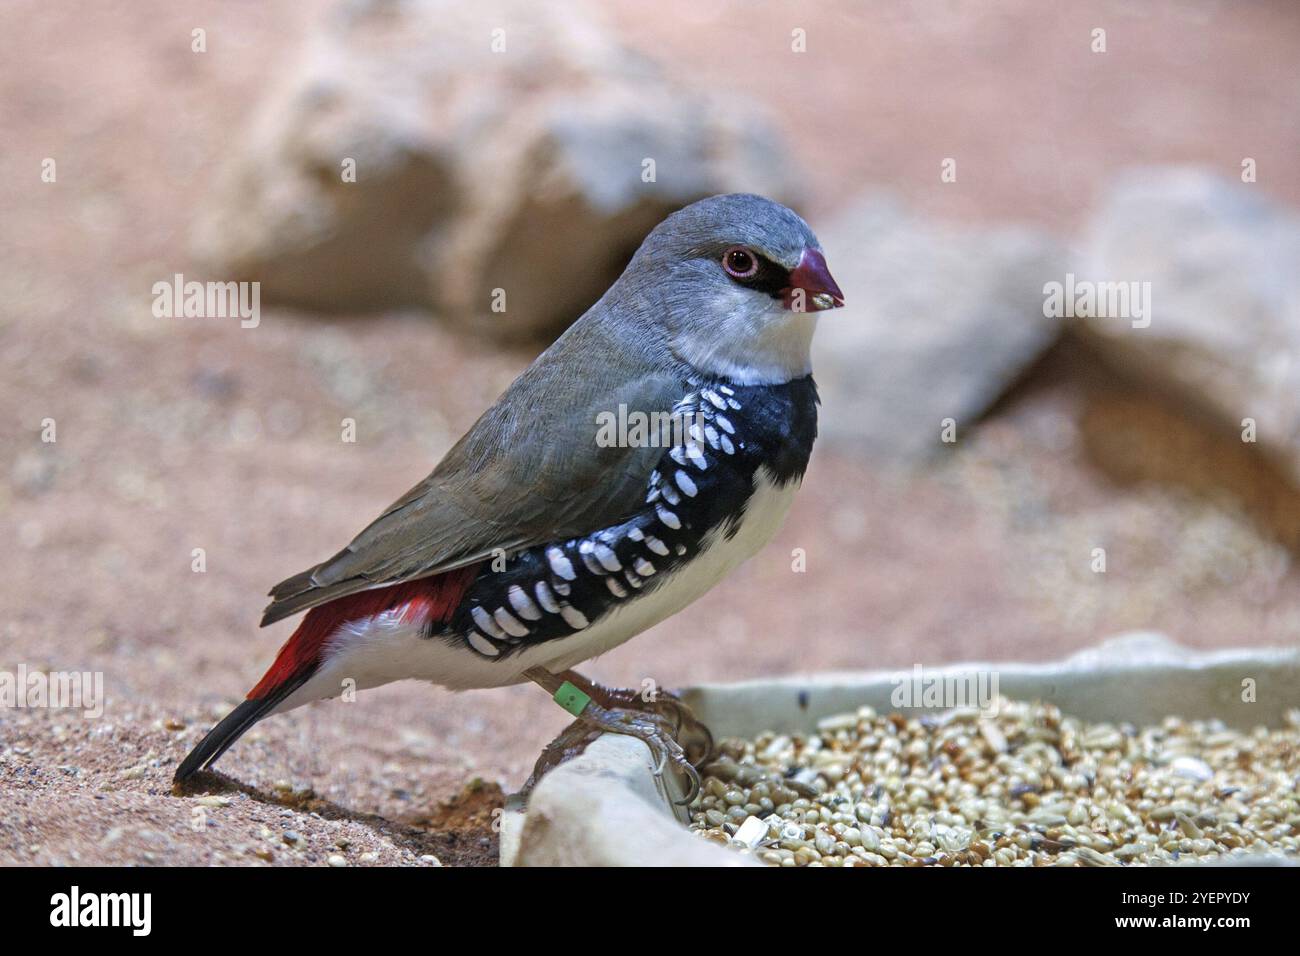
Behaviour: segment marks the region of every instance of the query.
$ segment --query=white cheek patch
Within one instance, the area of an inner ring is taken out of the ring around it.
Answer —
[[[817,320],[815,313],[790,311],[769,295],[735,285],[730,285],[712,297],[707,304],[697,303],[691,317],[684,320],[679,334],[670,345],[680,358],[707,375],[729,379],[744,385],[781,384],[808,375],[811,370],[810,347]]]

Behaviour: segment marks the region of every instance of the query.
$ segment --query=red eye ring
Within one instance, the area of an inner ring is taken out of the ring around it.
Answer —
[[[722,265],[727,274],[736,279],[748,279],[756,275],[759,266],[758,257],[748,249],[742,246],[732,246],[723,253],[721,260]]]

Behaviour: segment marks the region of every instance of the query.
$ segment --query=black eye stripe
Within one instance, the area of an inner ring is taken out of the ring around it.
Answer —
[[[729,276],[732,281],[739,285],[765,293],[775,298],[779,298],[783,290],[789,287],[790,281],[790,271],[760,255],[755,254],[758,261],[758,269],[755,275],[748,278],[737,278]]]

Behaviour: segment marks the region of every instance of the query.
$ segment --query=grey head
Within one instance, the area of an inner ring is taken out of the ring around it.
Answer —
[[[829,273],[816,236],[802,218],[783,205],[754,194],[726,194],[698,201],[669,216],[648,235],[625,272],[602,300],[610,315],[637,327],[622,331],[644,341],[650,336],[675,359],[707,375],[721,376],[746,384],[778,384],[810,373],[810,346],[818,312],[843,305],[842,293]]]

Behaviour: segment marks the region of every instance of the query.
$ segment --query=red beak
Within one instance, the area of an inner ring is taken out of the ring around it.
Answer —
[[[823,255],[819,250],[809,248],[804,250],[797,266],[790,272],[790,286],[782,291],[786,308],[796,311],[818,311],[844,306],[843,294],[830,273]]]

